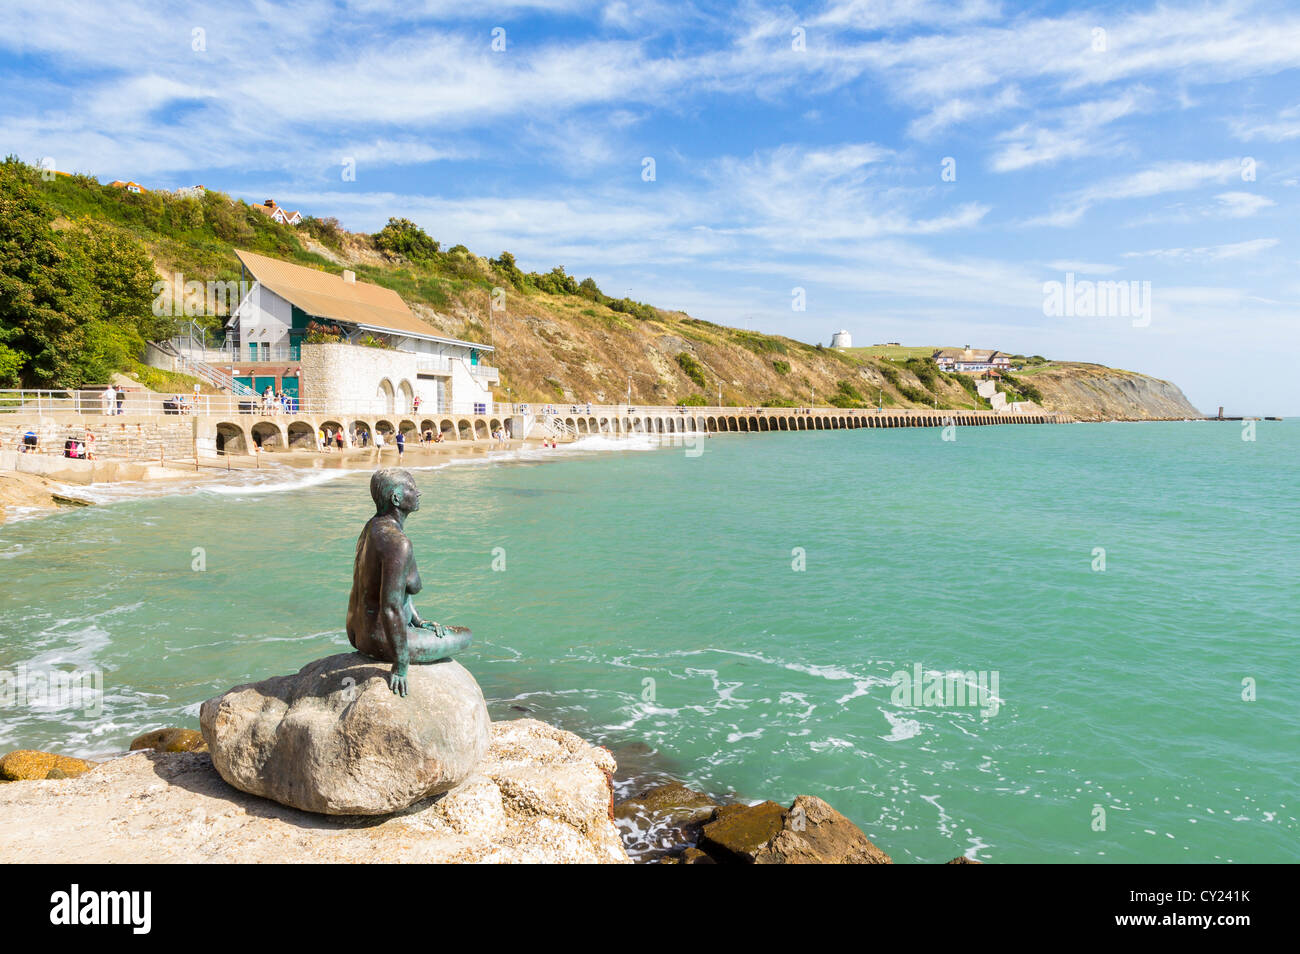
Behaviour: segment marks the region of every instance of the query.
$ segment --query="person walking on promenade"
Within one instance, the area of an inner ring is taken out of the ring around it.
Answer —
[[[116,393],[114,387],[110,384],[108,388],[103,393],[102,398],[103,412],[106,416],[112,414]]]
[[[116,389],[116,413],[121,416],[124,412],[123,407],[125,395],[124,389],[120,387]]]

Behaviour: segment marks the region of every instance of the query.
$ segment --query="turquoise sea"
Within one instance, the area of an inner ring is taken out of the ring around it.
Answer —
[[[1300,710],[1295,689],[1300,625],[1300,424],[1260,422],[1251,442],[1235,422],[968,427],[946,442],[938,428],[715,436],[694,447],[596,441],[507,461],[450,464],[417,471],[424,507],[407,522],[426,586],[417,603],[426,617],[473,627],[478,642],[463,658],[488,694],[494,718],[539,717],[609,746],[621,761],[623,789],[666,775],[721,796],[751,800],[817,794],[848,816],[897,861],[942,862],[962,853],[991,862],[1295,862],[1300,771]],[[7,700],[0,710],[0,752],[24,746],[94,756],[121,750],[136,733],[167,724],[197,726],[198,703],[234,684],[285,672],[348,646],[342,631],[355,538],[370,511],[365,473],[276,469],[163,498],[106,490],[108,504],[0,526],[0,671],[102,671],[102,712]],[[989,686],[984,708],[897,693],[898,672]]]

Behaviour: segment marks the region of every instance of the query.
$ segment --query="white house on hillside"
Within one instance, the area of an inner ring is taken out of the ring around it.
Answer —
[[[491,346],[442,336],[414,314],[395,291],[357,280],[350,270],[338,275],[241,250],[236,253],[252,283],[226,325],[235,372],[257,380],[253,390],[262,391],[258,370],[283,374],[270,387],[292,376],[295,392],[302,404],[348,410],[399,413],[411,412],[418,396],[422,412],[491,413],[493,399],[491,385],[499,380],[498,370],[481,361],[495,350]],[[322,336],[338,339],[329,343],[308,341]]]

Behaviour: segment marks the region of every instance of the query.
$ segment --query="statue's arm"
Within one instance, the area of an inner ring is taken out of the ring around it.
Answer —
[[[406,681],[410,660],[407,632],[406,611],[409,605],[406,592],[406,573],[411,553],[411,544],[402,536],[385,553],[382,563],[381,592],[381,623],[394,655],[394,666],[390,680],[390,685],[394,692],[404,696],[406,692]]]

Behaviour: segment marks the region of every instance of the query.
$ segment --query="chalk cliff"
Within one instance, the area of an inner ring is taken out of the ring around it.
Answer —
[[[1093,364],[1063,363],[1048,366],[1024,379],[1032,383],[1042,395],[1042,405],[1047,410],[1068,412],[1078,421],[1186,419],[1205,416],[1189,402],[1179,387],[1173,383],[1144,375]]]

